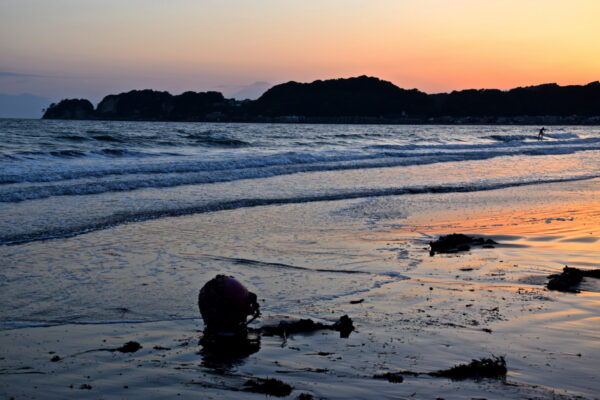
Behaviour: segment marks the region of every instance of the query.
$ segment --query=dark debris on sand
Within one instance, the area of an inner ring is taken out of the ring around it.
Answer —
[[[129,341],[122,346],[115,349],[113,350],[123,353],[131,353],[136,352],[142,348],[142,346],[137,342],[133,341]]]
[[[505,377],[507,372],[506,362],[504,356],[496,357],[492,356],[492,358],[485,358],[478,360],[473,360],[468,364],[460,364],[449,369],[430,372],[421,372],[407,371],[389,372],[382,374],[374,375],[374,379],[387,379],[389,382],[400,383],[404,380],[403,376],[411,376],[428,375],[434,377],[442,377],[454,380],[464,380],[468,379],[479,380],[485,378],[489,378],[500,379]]]
[[[289,385],[279,380],[272,378],[262,379],[258,378],[248,380],[244,383],[244,387],[243,391],[266,394],[279,397],[283,397],[288,396],[292,392],[293,388]]]
[[[385,379],[393,383],[402,383],[404,380],[403,376],[399,373],[387,372],[388,373],[378,374],[374,375],[373,378],[378,379]]]
[[[354,329],[353,323],[351,319],[348,315],[344,315],[336,322],[332,324],[325,324],[308,319],[301,319],[297,321],[280,321],[280,323],[276,325],[267,325],[260,328],[260,330],[263,334],[285,336],[298,333],[309,333],[321,330],[334,330],[340,332],[340,337],[347,338]]]
[[[87,353],[104,351],[109,352],[133,353],[141,349],[143,347],[137,342],[133,341],[129,341],[122,346],[115,348],[101,348],[84,351],[74,354],[68,357],[72,357]],[[55,361],[60,361],[59,359]]]
[[[430,247],[430,255],[433,256],[437,253],[455,253],[463,251],[469,251],[473,245],[481,246],[485,248],[493,248],[496,242],[490,239],[478,238],[472,237],[462,234],[453,233],[449,235],[441,236],[436,240],[429,243]]]
[[[547,287],[550,290],[555,290],[564,292],[579,293],[579,290],[575,287],[580,284],[584,277],[588,277],[600,279],[600,269],[590,270],[583,270],[576,268],[565,266],[561,274],[550,275]]]
[[[484,378],[500,378],[505,377],[507,373],[506,362],[503,356],[498,357],[486,358],[479,360],[472,360],[472,362],[468,364],[461,364],[446,370],[441,370],[429,373],[428,375],[436,377],[444,377],[456,380],[474,379],[477,380]]]

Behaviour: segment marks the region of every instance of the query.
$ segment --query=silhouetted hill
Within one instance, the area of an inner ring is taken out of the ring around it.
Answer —
[[[426,94],[417,90],[404,90],[388,82],[373,77],[361,76],[355,78],[318,81],[307,83],[290,82],[275,86],[266,92],[252,104],[251,108],[264,115],[277,116],[287,115],[308,116],[368,116],[416,114],[422,114],[430,102]]]
[[[67,99],[59,102],[58,104],[52,103],[45,112],[42,118],[47,119],[73,119],[77,120],[84,119],[94,119],[95,117],[94,107],[90,101],[85,99]]]
[[[520,116],[524,115],[533,116],[547,115],[558,116],[577,115],[596,116],[600,115],[600,82],[593,82],[586,85],[560,86],[556,84],[546,84],[542,85],[516,88],[506,91],[490,89],[454,91],[449,94],[442,94],[430,95],[434,100],[435,107],[429,111],[431,115],[468,116]]]
[[[174,96],[168,93],[150,90],[136,90],[125,93],[106,96],[98,105],[95,116],[100,119],[141,120],[158,120],[187,121],[202,120],[206,115],[224,108],[226,101],[221,93],[215,92],[198,93],[189,91],[179,95]]]
[[[310,122],[381,123],[600,123],[600,81],[584,85],[562,86],[551,84],[517,88],[505,91],[495,89],[467,90],[428,95],[415,89],[409,90],[400,88],[389,82],[371,77],[361,76],[347,79],[320,80],[309,83],[290,82],[274,86],[256,100],[239,101],[225,98],[218,92],[187,92],[174,96],[166,92],[147,90],[137,90],[104,97],[95,110],[87,100],[64,100],[49,107],[43,118],[129,120],[192,121]]]

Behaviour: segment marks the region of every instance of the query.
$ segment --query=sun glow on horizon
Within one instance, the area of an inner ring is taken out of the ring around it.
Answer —
[[[114,0],[104,2],[8,0],[0,4],[0,53],[0,71],[40,75],[36,78],[0,79],[0,92],[29,92],[85,95],[89,92],[107,92],[146,87],[173,91],[213,89],[219,85],[246,84],[263,80],[275,84],[290,80],[305,81],[367,74],[391,81],[401,87],[436,92],[470,88],[508,88],[542,83],[583,84],[600,79],[600,24],[600,2],[593,0],[544,0],[519,1],[427,0],[418,2],[387,0],[274,1],[245,2],[241,0],[217,1],[176,0],[168,2],[133,0],[126,3]]]

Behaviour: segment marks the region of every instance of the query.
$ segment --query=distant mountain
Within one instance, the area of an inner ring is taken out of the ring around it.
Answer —
[[[344,123],[600,123],[600,81],[584,85],[562,86],[551,84],[517,88],[505,91],[494,89],[466,90],[435,94],[427,94],[416,89],[402,89],[389,82],[372,77],[360,76],[346,79],[318,80],[310,83],[287,82],[270,88],[256,100],[241,101],[233,99],[226,99],[220,92],[188,92],[175,96],[168,93],[150,90],[137,90],[105,97],[94,110],[80,100],[65,100],[50,107],[43,118],[130,120],[193,121],[311,122]]]
[[[253,100],[257,99],[273,86],[273,85],[267,82],[262,81],[258,81],[246,86],[243,86],[230,96],[237,100],[244,100],[248,99]]]
[[[50,100],[46,98],[30,94],[22,94],[18,95],[2,94],[0,92],[0,118],[40,118],[44,112],[44,108],[48,107]]]

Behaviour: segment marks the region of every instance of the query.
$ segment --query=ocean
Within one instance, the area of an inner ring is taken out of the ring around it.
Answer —
[[[600,128],[585,126],[552,126],[542,141],[536,140],[537,128],[529,126],[415,126],[355,125],[240,124],[18,120],[0,120],[0,244],[11,244],[43,239],[65,237],[125,223],[163,217],[267,205],[350,199],[409,194],[480,191],[515,186],[600,177]]]

